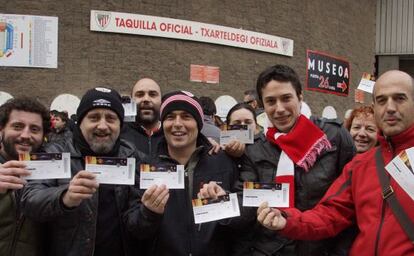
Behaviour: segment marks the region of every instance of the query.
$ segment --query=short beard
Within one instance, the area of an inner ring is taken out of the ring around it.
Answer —
[[[97,154],[107,154],[112,151],[113,148],[116,142],[111,140],[111,141],[104,143],[94,143],[94,142],[89,145],[92,151]]]
[[[15,144],[17,142],[9,138],[6,138],[4,133],[2,133],[1,136],[2,140],[0,141],[2,142],[1,145],[2,146],[4,151],[10,159],[11,160],[18,160],[19,158],[19,153],[16,151]],[[35,152],[36,152],[40,146],[41,145],[37,146],[35,144],[31,144],[32,150],[28,153]]]
[[[136,123],[140,125],[147,126],[151,126],[155,124],[159,121],[159,111],[152,109],[153,113],[153,114],[152,118],[142,118],[142,117],[139,111],[137,114],[136,119]]]

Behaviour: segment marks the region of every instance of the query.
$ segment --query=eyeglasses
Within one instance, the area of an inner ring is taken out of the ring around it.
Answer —
[[[250,104],[254,102],[254,100],[249,100],[251,101],[245,101],[242,103],[249,104]]]

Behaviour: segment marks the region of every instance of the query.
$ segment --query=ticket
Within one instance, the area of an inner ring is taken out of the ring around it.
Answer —
[[[24,162],[26,165],[26,169],[30,171],[31,175],[24,177],[28,180],[51,179],[71,179],[70,154],[71,153],[25,153],[23,154],[19,154],[19,160]]]
[[[234,217],[240,216],[240,212],[237,195],[236,193],[232,193],[227,195],[221,196],[216,199],[193,199],[192,201],[195,224],[197,224],[219,220]]]
[[[226,129],[226,130],[220,132],[220,145],[225,145],[229,143],[229,142],[233,140],[237,140],[245,144],[253,144],[254,142],[254,131],[250,129],[249,129],[247,125],[228,125]]]
[[[99,183],[104,184],[131,185],[135,185],[135,158],[104,157],[92,156],[85,156],[85,170],[93,173],[97,175],[96,179]]]
[[[289,183],[271,183],[249,182],[244,182],[243,195],[243,207],[258,207],[264,202],[268,202],[269,207],[289,207]]]
[[[184,165],[159,164],[140,164],[140,189],[146,189],[150,187],[155,184],[156,185],[160,185],[164,184],[170,189],[184,189]]]

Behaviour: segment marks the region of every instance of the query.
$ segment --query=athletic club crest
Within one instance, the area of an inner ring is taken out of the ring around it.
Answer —
[[[101,29],[105,29],[109,23],[111,18],[111,15],[108,13],[96,13],[95,15],[96,21],[98,25]]]
[[[290,41],[288,40],[283,40],[282,38],[282,48],[285,53],[287,53],[289,49],[290,43]]]

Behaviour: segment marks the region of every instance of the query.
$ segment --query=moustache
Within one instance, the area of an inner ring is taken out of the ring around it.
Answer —
[[[153,109],[154,107],[154,106],[151,102],[145,101],[143,102],[142,102],[139,104],[137,104],[137,108],[140,109]]]
[[[97,131],[92,134],[95,136],[109,136],[112,134],[107,132],[101,132]]]
[[[20,138],[18,139],[16,139],[15,142],[17,144],[27,144],[31,146],[33,146],[33,141],[31,139],[27,138],[28,139]]]

